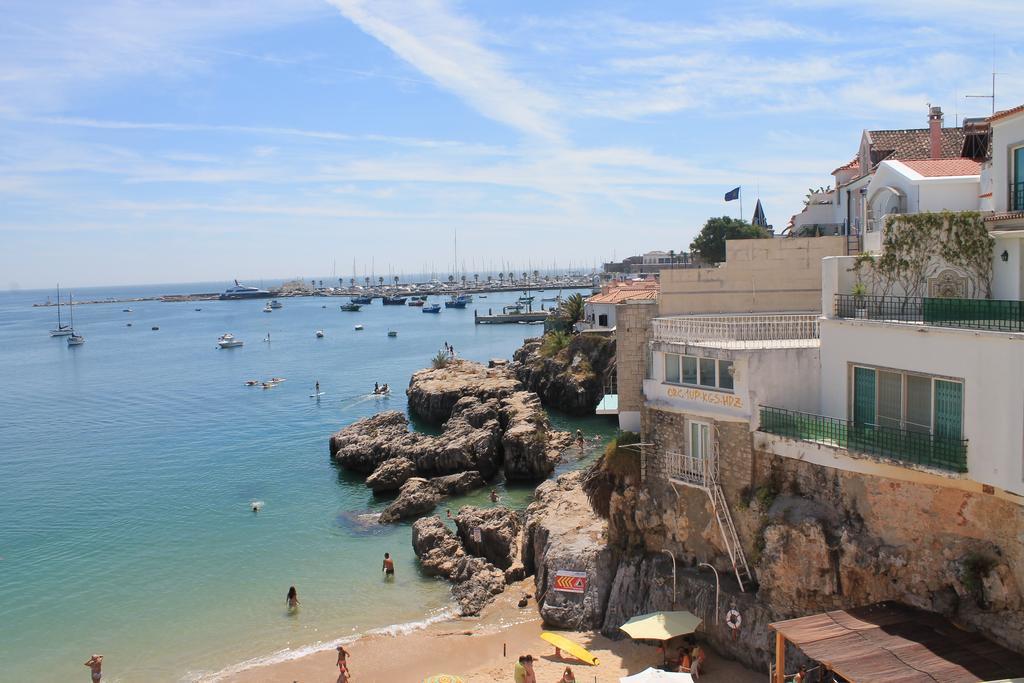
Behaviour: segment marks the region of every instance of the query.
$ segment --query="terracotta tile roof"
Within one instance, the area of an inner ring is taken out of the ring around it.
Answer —
[[[981,163],[975,160],[964,158],[957,158],[953,159],[936,159],[904,160],[899,162],[915,171],[921,175],[927,177],[966,176],[979,175]]]
[[[588,298],[585,303],[600,304],[617,304],[625,301],[640,300],[656,300],[660,290],[660,284],[654,280],[645,280],[638,282],[614,283],[605,286],[601,292]]]
[[[990,122],[998,120],[1024,112],[1024,104],[1015,107],[997,112],[986,119]]]
[[[859,165],[859,156],[854,156],[852,160],[841,166],[833,170],[830,174],[834,175],[839,172],[852,169]]]
[[[865,131],[872,146],[872,163],[876,164],[883,160],[927,159],[931,158],[930,147],[930,129],[921,129],[887,130]],[[962,128],[942,128],[941,158],[956,158],[961,156],[965,134]]]

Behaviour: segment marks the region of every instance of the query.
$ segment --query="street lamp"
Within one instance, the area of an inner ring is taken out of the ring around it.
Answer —
[[[716,568],[710,564],[702,562],[698,564],[698,567],[706,566],[712,570],[715,576],[716,582],[715,618],[716,626],[719,622],[719,601],[720,587],[719,576]]]
[[[668,555],[672,561],[673,591],[672,609],[675,610],[676,600],[676,562],[673,554],[668,550],[663,549],[662,552]]]

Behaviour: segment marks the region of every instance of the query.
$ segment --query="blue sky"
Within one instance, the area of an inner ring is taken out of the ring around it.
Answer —
[[[758,189],[770,222],[782,228],[809,188],[830,182],[829,172],[853,156],[862,128],[924,127],[928,102],[958,116],[988,114],[990,103],[963,95],[988,92],[994,42],[1000,107],[1024,103],[1024,15],[1017,0],[705,3],[398,0],[165,0],[79,3],[13,0],[2,4],[0,29],[0,287],[172,282],[305,276],[349,275],[354,259],[360,274],[374,263],[377,274],[452,270],[452,232],[458,231],[458,265],[473,273],[502,265],[577,267],[652,249],[685,250],[706,217],[739,211],[721,200],[725,191],[742,183],[748,220]]]

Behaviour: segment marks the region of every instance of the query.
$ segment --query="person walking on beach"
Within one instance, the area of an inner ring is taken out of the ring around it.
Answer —
[[[350,678],[350,674],[347,663],[347,659],[350,655],[343,645],[340,645],[336,648],[338,653],[336,665],[339,667],[339,676],[336,683],[347,683]]]
[[[101,671],[103,659],[103,655],[97,654],[92,654],[90,658],[84,664],[85,666],[90,667],[91,673],[91,680],[94,682],[99,682],[102,677],[102,671]]]
[[[286,604],[289,610],[293,610],[297,609],[300,604],[299,600],[297,596],[297,591],[295,587],[291,586],[287,594],[286,599]]]
[[[382,570],[384,573],[386,578],[389,577],[393,577],[395,573],[394,564],[393,560],[391,558],[389,553],[385,553],[382,566]]]

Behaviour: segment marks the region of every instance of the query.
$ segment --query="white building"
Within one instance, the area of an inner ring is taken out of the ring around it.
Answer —
[[[593,295],[586,300],[584,306],[584,320],[576,325],[579,331],[594,331],[611,332],[617,327],[616,305],[630,301],[649,300],[656,300],[659,292],[659,284],[657,280],[651,278],[642,280],[614,281],[603,286],[600,292]]]

